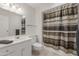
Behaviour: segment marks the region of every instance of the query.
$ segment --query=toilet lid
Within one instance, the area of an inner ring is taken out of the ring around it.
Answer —
[[[39,43],[34,43],[33,46],[38,47],[42,47],[43,45]]]

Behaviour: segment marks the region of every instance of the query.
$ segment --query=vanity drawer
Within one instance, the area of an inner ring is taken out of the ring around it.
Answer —
[[[12,47],[4,47],[6,48],[1,48],[0,51],[0,56],[4,56],[12,53],[16,50]]]

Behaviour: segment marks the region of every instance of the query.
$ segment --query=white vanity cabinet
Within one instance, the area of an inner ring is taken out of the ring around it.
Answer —
[[[24,40],[26,41],[21,41],[21,42],[10,45],[11,46],[6,46],[2,48],[0,48],[0,56],[31,56],[32,51],[31,50],[31,40]]]

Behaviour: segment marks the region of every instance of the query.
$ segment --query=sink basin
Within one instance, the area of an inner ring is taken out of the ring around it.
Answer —
[[[13,42],[12,40],[0,40],[0,44],[9,44]]]

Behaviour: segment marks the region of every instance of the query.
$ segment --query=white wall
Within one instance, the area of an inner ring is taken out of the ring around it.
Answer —
[[[36,22],[37,28],[36,29],[36,33],[38,36],[39,42],[42,43],[43,43],[42,32],[42,23],[43,19],[42,12],[44,12],[44,11],[49,9],[52,8],[56,7],[57,6],[62,5],[62,2],[61,4],[57,3],[59,4],[56,3],[56,4],[46,7],[42,7],[41,9],[41,7],[36,9],[36,15],[35,13],[36,18]]]

